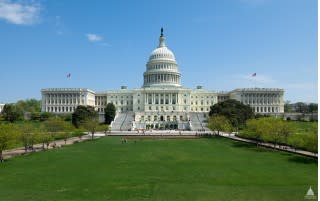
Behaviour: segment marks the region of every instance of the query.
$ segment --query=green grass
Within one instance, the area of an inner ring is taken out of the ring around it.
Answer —
[[[263,149],[257,149],[255,146],[218,137],[214,138],[189,140],[185,139],[155,140],[137,140],[136,144],[132,140],[125,144],[121,144],[119,137],[107,137],[98,140],[81,143],[59,149],[36,153],[30,155],[13,158],[0,165],[0,199],[13,201],[38,200],[113,200],[139,201],[150,200],[178,201],[215,200],[246,200],[277,200],[286,201],[303,200],[310,185],[317,194],[317,164],[315,160],[287,153]]]
[[[298,134],[310,134],[314,133],[314,130],[317,130],[318,126],[318,122],[312,122],[296,121],[288,121],[288,123],[290,126],[290,127],[294,128],[294,129],[297,135]]]

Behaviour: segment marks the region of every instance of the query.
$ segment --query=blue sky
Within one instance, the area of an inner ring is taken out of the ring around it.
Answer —
[[[184,87],[193,88],[202,84],[206,90],[226,91],[244,87],[273,87],[285,89],[285,99],[290,101],[317,102],[317,0],[199,0],[195,1],[169,0],[135,0],[85,0],[81,1],[75,0],[62,1],[48,0],[32,0],[26,1],[0,0],[0,102],[5,103],[30,98],[41,98],[40,88],[57,87],[84,87],[99,91],[119,89],[121,85],[126,85],[130,88],[140,88],[143,83],[143,74],[149,54],[157,46],[161,27],[163,27],[168,46],[175,54],[182,76],[182,83]],[[250,76],[257,73],[255,80]],[[71,73],[71,77],[67,78],[67,73]]]

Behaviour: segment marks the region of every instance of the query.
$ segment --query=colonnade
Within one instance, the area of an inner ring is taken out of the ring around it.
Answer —
[[[282,99],[281,100],[281,95],[277,94],[271,94],[253,93],[245,93],[241,95],[241,102],[245,104],[249,104],[252,105],[257,104],[262,105],[279,104],[280,104]]]
[[[176,74],[170,74],[166,73],[164,74],[160,74],[156,73],[158,74],[146,74],[144,80],[145,84],[149,84],[170,83],[179,84],[180,82],[180,75]]]
[[[151,105],[160,104],[166,104],[171,105],[178,104],[178,93],[146,93],[145,96],[145,104],[153,104]]]

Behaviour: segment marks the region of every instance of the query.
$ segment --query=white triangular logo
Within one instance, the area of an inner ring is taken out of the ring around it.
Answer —
[[[316,196],[315,196],[313,191],[310,185],[308,192],[307,190],[307,192],[305,196],[305,199],[316,199]]]

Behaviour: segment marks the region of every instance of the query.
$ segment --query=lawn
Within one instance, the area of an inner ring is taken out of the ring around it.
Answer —
[[[314,122],[298,121],[288,121],[288,123],[290,126],[291,127],[295,130],[296,134],[312,134],[314,130],[317,130],[318,124],[318,122]]]
[[[38,200],[112,200],[141,201],[148,200],[179,201],[216,200],[220,201],[227,200],[255,200],[278,200],[284,201],[303,200],[310,185],[317,195],[317,164],[315,160],[287,153],[265,149],[257,149],[255,146],[218,137],[197,139],[187,139],[135,140],[129,140],[127,144],[121,144],[120,137],[108,137],[100,139],[81,143],[59,149],[36,153],[11,159],[0,165],[0,199],[13,201]]]

